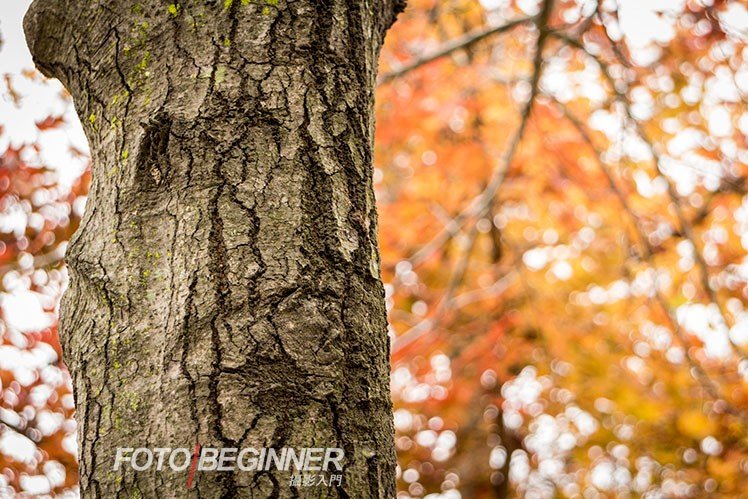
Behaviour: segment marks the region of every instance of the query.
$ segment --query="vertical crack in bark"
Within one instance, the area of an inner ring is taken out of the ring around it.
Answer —
[[[216,307],[213,315],[210,320],[211,340],[213,351],[213,359],[209,382],[210,399],[213,415],[213,430],[220,443],[229,446],[235,446],[235,442],[231,442],[224,435],[222,424],[224,413],[219,397],[219,385],[222,375],[223,341],[220,328],[225,328],[225,337],[230,337],[232,333],[231,326],[221,317],[229,311],[228,299],[231,293],[229,280],[227,275],[228,259],[226,248],[223,239],[223,221],[220,214],[219,204],[226,184],[221,183],[210,201],[210,239],[212,249],[210,263],[211,274],[214,281],[214,288]],[[224,482],[225,489],[222,497],[232,497],[236,490],[236,484],[232,472],[221,475]],[[216,163],[216,175],[221,178],[220,164]]]
[[[181,355],[179,363],[180,369],[180,373],[186,381],[188,386],[188,394],[187,401],[195,432],[199,433],[201,428],[200,422],[198,417],[196,391],[195,381],[190,373],[188,362],[189,346],[191,339],[189,335],[198,278],[197,272],[193,272],[191,281],[190,281],[185,301],[183,318],[178,341],[181,347]]]

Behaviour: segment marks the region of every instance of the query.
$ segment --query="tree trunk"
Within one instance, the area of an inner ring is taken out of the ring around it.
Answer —
[[[401,7],[401,0],[230,0],[193,2],[36,0],[25,18],[26,35],[37,66],[44,74],[59,78],[71,93],[91,146],[94,177],[84,219],[66,253],[71,282],[61,305],[61,340],[74,385],[77,408],[81,492],[86,497],[391,497],[395,496],[394,456],[384,295],[380,277],[372,177],[373,98],[379,45]],[[196,444],[218,447],[338,447],[345,450],[342,485],[329,488],[289,486],[290,472],[198,472],[190,493],[186,488],[187,471],[113,469],[117,447],[192,447]]]

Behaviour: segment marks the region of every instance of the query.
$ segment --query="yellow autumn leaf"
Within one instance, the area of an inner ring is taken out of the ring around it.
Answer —
[[[679,432],[689,437],[696,439],[701,439],[716,432],[716,424],[708,418],[699,410],[690,410],[684,412],[679,415],[676,422],[676,426]]]

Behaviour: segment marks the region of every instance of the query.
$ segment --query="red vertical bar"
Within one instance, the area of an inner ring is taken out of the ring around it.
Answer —
[[[200,444],[196,443],[190,470],[188,477],[187,484],[187,489],[190,489],[192,486],[194,476],[196,469],[199,453],[200,455]]]

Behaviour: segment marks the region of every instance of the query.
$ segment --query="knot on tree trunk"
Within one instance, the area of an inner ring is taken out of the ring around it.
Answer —
[[[136,181],[145,189],[157,188],[163,184],[169,172],[169,164],[168,147],[172,121],[170,117],[164,113],[160,113],[143,125],[144,133],[140,143],[137,164],[138,168]]]

